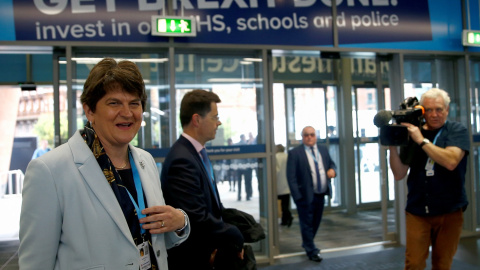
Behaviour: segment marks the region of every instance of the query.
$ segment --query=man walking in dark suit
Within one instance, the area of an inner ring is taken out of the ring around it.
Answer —
[[[325,195],[331,196],[331,184],[330,180],[336,176],[335,165],[329,154],[328,150],[325,146],[317,145],[316,131],[313,127],[307,126],[302,131],[302,140],[303,144],[289,151],[287,162],[287,178],[292,197],[296,204],[299,217],[302,240],[302,246],[310,260],[320,263],[323,259],[320,255],[320,251],[316,246],[314,242],[315,235],[319,228],[323,213],[325,201]]]
[[[221,100],[215,93],[202,90],[192,90],[183,97],[180,108],[180,121],[184,132],[173,145],[166,157],[161,174],[162,189],[164,193],[165,201],[172,206],[182,209],[188,214],[192,229],[188,240],[177,247],[168,250],[168,257],[169,269],[212,269],[215,254],[230,254],[233,258],[238,257],[243,259],[243,249],[244,239],[238,228],[223,221],[221,216],[223,208],[216,186],[212,166],[205,150],[205,143],[215,138],[217,128],[221,123],[218,117],[217,103]]]

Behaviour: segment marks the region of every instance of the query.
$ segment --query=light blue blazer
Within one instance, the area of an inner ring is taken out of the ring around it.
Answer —
[[[20,223],[19,265],[21,270],[32,269],[109,269],[113,270],[124,269],[139,270],[139,252],[133,241],[125,218],[114,194],[91,151],[78,131],[67,142],[42,156],[31,161],[27,169],[25,177]],[[141,180],[148,206],[165,205],[158,172],[154,159],[148,152],[130,145],[130,149]],[[152,244],[160,269],[168,269],[166,249],[178,245],[187,239],[191,228],[188,225],[181,238],[174,232],[152,235]]]

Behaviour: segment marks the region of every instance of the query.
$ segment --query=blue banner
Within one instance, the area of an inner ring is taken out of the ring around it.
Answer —
[[[95,41],[99,42],[110,41],[133,42],[167,42],[168,38],[151,35],[151,15],[165,15],[166,4],[173,4],[172,9],[176,16],[193,16],[197,23],[197,37],[174,38],[176,42],[201,43],[284,45],[319,46],[333,46],[331,0],[185,0],[181,1],[151,0],[122,1],[116,0],[97,1],[75,0],[14,0],[13,5],[16,41]],[[340,44],[347,44],[410,41],[428,41],[432,39],[428,0],[337,0],[337,22]]]
[[[262,153],[266,152],[266,144],[257,144],[255,145],[246,145],[224,146],[207,146],[207,152],[209,156],[221,155],[242,154],[258,153]],[[154,157],[159,158],[163,158],[167,155],[170,148],[164,148],[158,149],[160,148],[152,149],[144,149],[147,151]]]

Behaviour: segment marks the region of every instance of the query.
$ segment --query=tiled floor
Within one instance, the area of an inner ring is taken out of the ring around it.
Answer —
[[[382,232],[382,225],[379,210],[372,210],[370,211],[363,211],[350,215],[343,212],[327,212],[325,213],[319,230],[316,237],[316,246],[323,250],[334,249],[339,249],[347,247],[381,242],[383,241]],[[300,252],[304,251],[301,245],[299,221],[296,216],[293,223],[290,228],[284,227],[280,227],[279,237],[280,241],[280,254],[284,254]],[[390,226],[394,226],[393,222]]]
[[[348,255],[360,254],[379,251],[388,248],[396,247],[393,245],[365,245],[360,247],[347,249],[333,248],[340,245],[345,246],[349,245],[350,239],[352,245],[356,245],[364,235],[368,235],[369,227],[358,227],[352,226],[359,232],[359,236],[347,231],[343,232],[338,231],[330,233],[320,232],[317,238],[317,244],[323,248],[322,255],[326,261],[330,258],[343,257],[348,258]],[[282,253],[274,262],[275,265],[282,264],[287,264],[305,261],[307,259],[300,247],[300,240],[293,231],[299,230],[296,224],[289,228],[282,228],[280,233],[281,237],[280,249]],[[455,259],[480,267],[480,237],[465,237],[461,239]],[[0,241],[0,270],[18,270],[18,256],[17,251],[19,242],[16,240]],[[327,221],[323,228],[326,230],[329,226]],[[376,233],[371,235],[372,239],[377,239]],[[258,268],[266,267],[266,264],[259,264]],[[327,235],[337,235],[330,238]],[[331,215],[329,219],[333,219]]]
[[[341,269],[358,270],[359,268],[353,267],[348,267],[350,258],[358,257],[353,255],[363,254],[367,255],[369,253],[376,254],[380,251],[395,249],[401,250],[394,259],[396,263],[394,267],[390,264],[384,262],[381,266],[380,264],[369,269],[384,269],[403,270],[403,262],[404,246],[388,246],[378,245],[376,246],[366,247],[342,250],[331,250],[322,254],[325,262],[318,264],[308,261],[307,257],[302,254],[299,254],[295,256],[289,256],[276,259],[273,265],[286,265],[287,268],[281,268],[284,269],[292,269],[299,270],[322,269]],[[459,264],[460,261],[463,264],[468,264],[468,270],[469,269],[480,269],[480,236],[475,237],[463,237],[460,241],[457,252],[454,258],[454,266]],[[257,269],[271,269],[270,265],[264,264],[260,264]],[[452,267],[452,270],[463,270],[467,269],[463,267]],[[381,260],[385,261],[385,258],[373,258],[372,261]],[[428,259],[426,269],[431,269],[427,266],[432,264]],[[333,260],[337,262],[335,265],[328,264]],[[340,257],[342,263],[338,263]]]

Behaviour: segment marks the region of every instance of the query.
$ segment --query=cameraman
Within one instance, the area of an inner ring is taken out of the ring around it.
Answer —
[[[410,169],[407,180],[408,192],[406,210],[406,248],[405,269],[425,269],[430,245],[432,246],[432,269],[450,269],[459,241],[463,223],[463,212],[466,208],[468,203],[464,186],[468,153],[470,146],[470,142],[467,129],[460,123],[447,121],[450,99],[447,92],[440,89],[433,88],[423,94],[420,101],[425,110],[425,124],[420,127],[407,123],[401,123],[407,127],[410,138],[415,142],[413,159],[410,164],[402,164],[397,146],[389,146],[390,152],[390,164],[395,180],[402,180]]]

